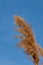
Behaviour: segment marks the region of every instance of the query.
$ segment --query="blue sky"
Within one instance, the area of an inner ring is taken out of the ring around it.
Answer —
[[[37,42],[42,46],[43,49],[43,0],[0,0],[0,65],[28,65],[32,64],[33,65],[33,63],[28,60],[26,56],[22,51],[22,50],[17,49],[19,48],[13,47],[15,46],[18,41],[19,43],[18,39],[16,40],[15,41],[14,36],[18,34],[15,30],[14,32],[14,26],[15,28],[14,21],[14,15],[18,15],[24,18],[28,23],[32,24],[32,26],[34,33],[36,37]]]

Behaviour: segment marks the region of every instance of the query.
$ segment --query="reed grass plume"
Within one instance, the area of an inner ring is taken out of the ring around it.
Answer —
[[[30,24],[27,24],[27,23],[24,19],[19,16],[14,16],[15,20],[14,24],[15,23],[19,28],[17,28],[15,29],[23,35],[20,36],[16,36],[16,38],[20,38],[21,39],[20,44],[17,44],[22,48],[24,48],[24,52],[29,56],[31,56],[34,64],[37,65],[38,65],[40,61],[39,57],[42,56],[43,58],[43,50],[37,42],[36,42],[34,34]]]

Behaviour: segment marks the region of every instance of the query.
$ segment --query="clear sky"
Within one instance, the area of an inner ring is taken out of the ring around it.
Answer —
[[[18,41],[19,43],[18,39],[16,40],[15,41],[14,36],[18,34],[18,33],[14,31],[14,26],[15,28],[14,21],[14,17],[12,16],[17,15],[18,15],[24,18],[28,23],[32,24],[32,26],[34,33],[36,37],[37,42],[42,46],[43,49],[43,0],[0,0],[0,65],[28,65],[32,64],[33,65],[33,63],[28,60],[26,56],[22,51],[22,50],[17,49],[19,48],[13,47],[15,46]]]

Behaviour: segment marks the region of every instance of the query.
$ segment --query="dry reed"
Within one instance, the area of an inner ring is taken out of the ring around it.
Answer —
[[[31,26],[27,24],[25,20],[24,21],[21,17],[17,16],[14,16],[15,20],[15,24],[20,28],[16,28],[16,30],[22,34],[22,36],[16,36],[16,38],[21,38],[21,40],[20,44],[17,44],[22,48],[24,48],[24,52],[29,56],[29,55],[32,56],[33,62],[35,65],[38,65],[40,60],[39,57],[42,56],[43,58],[43,50],[40,46],[38,43],[37,45],[37,43],[34,36]]]

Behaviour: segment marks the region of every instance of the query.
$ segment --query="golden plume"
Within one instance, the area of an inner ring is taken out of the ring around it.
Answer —
[[[31,25],[28,25],[24,19],[18,16],[14,16],[15,20],[14,24],[15,23],[19,28],[17,28],[15,29],[23,35],[21,36],[16,36],[16,38],[21,38],[21,41],[19,45],[21,48],[24,48],[24,52],[29,56],[29,55],[32,56],[33,61],[35,65],[38,65],[39,63],[40,58],[39,60],[40,55],[43,56],[43,51],[39,44],[36,42],[35,37],[32,30]]]

